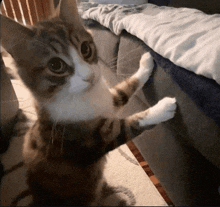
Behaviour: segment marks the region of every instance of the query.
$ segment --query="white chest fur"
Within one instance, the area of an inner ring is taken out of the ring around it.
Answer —
[[[89,120],[100,116],[109,117],[114,111],[112,95],[111,94],[103,79],[99,79],[101,80],[90,90],[82,95],[83,94],[77,94],[71,95],[68,90],[63,90],[59,92],[56,96],[55,100],[51,103],[49,103],[47,107],[49,111],[51,118],[55,121],[73,121],[71,122]]]

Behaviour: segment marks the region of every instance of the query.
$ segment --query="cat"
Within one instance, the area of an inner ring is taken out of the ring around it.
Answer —
[[[24,161],[28,169],[27,174],[27,182],[33,198],[31,205],[36,206],[92,206],[100,204],[100,194],[104,183],[103,172],[107,153],[139,135],[145,130],[174,117],[176,108],[176,99],[167,97],[161,100],[154,106],[125,118],[117,118],[117,111],[127,103],[132,95],[145,84],[151,74],[154,64],[150,53],[146,53],[141,57],[140,66],[136,73],[111,89],[107,86],[101,73],[102,61],[99,57],[91,34],[85,30],[77,11],[76,1],[70,0],[62,0],[57,11],[52,18],[38,23],[33,26],[26,27],[6,17],[1,14],[1,38],[2,46],[11,54],[14,59],[21,79],[34,96],[38,119],[25,135],[23,147],[23,153]]]

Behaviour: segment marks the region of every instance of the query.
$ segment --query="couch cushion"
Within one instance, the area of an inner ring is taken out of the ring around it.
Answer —
[[[118,66],[117,71],[117,75],[120,76],[129,76],[133,74],[138,70],[139,66],[139,62],[141,58],[142,54],[149,51],[149,49],[147,49],[142,46],[142,44],[144,43],[134,36],[131,35],[125,31],[123,31],[120,37],[120,43],[119,47],[117,64]]]
[[[133,36],[125,31],[124,30],[120,36],[120,43],[118,52],[117,69],[117,77],[119,81],[120,81],[128,77],[129,77],[137,71],[139,67],[139,62],[143,53],[151,51],[147,48],[143,46],[146,45],[140,40],[137,37]],[[136,95],[140,100],[146,104],[147,104],[146,99],[141,89]]]
[[[220,202],[220,197],[218,193],[218,186],[220,186],[220,171],[202,156],[198,151],[184,143],[184,139],[167,126],[167,124],[160,124],[153,129],[145,132],[139,137],[134,140],[135,145],[137,146],[143,156],[148,162],[150,167],[164,188],[164,189],[172,201],[177,206],[210,206],[215,205],[219,206]]]
[[[143,90],[147,100],[150,105],[154,105],[159,100],[166,96],[176,97],[178,106],[177,112],[174,118],[168,122],[162,123],[151,130],[147,131],[134,141],[136,145],[144,157],[148,162],[153,171],[160,181],[171,199],[176,206],[215,205],[220,204],[220,197],[217,190],[220,185],[220,160],[219,159],[220,155],[219,151],[220,147],[220,128],[216,125],[214,121],[207,117],[198,109],[190,98],[175,84],[170,76],[158,65],[152,77],[152,81],[145,85]],[[219,167],[218,168],[211,164],[209,161]]]
[[[147,101],[152,105],[156,104],[156,102],[166,96],[176,97],[178,106],[178,109],[174,119],[167,122],[168,127],[172,129],[176,133],[182,137],[182,139],[189,143],[199,151],[209,160],[218,167],[220,168],[220,138],[220,129],[215,122],[204,114],[195,104],[189,97],[186,93],[183,92],[179,86],[175,83],[173,81],[169,74],[164,71],[161,67],[157,67],[153,75],[153,79],[151,83],[145,85],[143,90],[145,94]]]

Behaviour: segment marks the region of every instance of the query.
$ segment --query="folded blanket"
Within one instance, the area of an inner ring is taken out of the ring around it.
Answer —
[[[195,73],[214,80],[220,85],[220,14],[208,15],[200,11],[195,9],[164,7],[159,7],[153,4],[133,5],[114,5],[112,4],[104,5],[85,3],[80,5],[80,10],[83,19],[93,19],[110,29],[118,36],[124,29],[142,40],[157,53],[168,59],[178,66],[182,67]]]

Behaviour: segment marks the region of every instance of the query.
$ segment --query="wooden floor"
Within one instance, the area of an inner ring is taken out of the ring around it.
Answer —
[[[150,168],[150,167],[147,162],[143,157],[135,145],[132,141],[131,141],[127,143],[127,144],[129,148],[134,155],[138,161],[139,163],[142,167],[151,180],[153,184],[154,184],[157,189],[169,206],[174,206],[174,205],[170,199],[167,195],[162,186],[159,182],[158,180]]]

